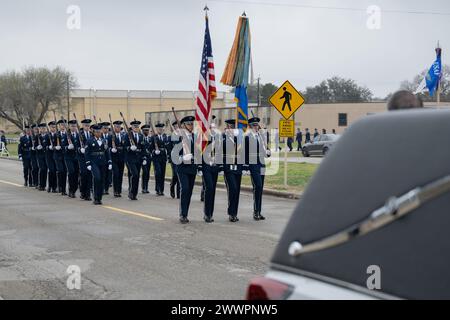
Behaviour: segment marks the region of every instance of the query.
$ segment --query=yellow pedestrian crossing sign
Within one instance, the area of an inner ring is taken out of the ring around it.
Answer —
[[[278,110],[283,117],[287,120],[303,105],[305,101],[302,96],[289,81],[285,81],[281,87],[269,98],[269,102]]]

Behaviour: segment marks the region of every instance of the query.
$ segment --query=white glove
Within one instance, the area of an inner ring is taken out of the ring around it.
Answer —
[[[155,150],[155,154],[158,155],[161,153],[160,150]]]
[[[266,154],[268,158],[269,157],[271,156],[271,150],[266,150]]]
[[[20,155],[19,158],[20,162],[22,159],[22,157]]]
[[[142,164],[144,166],[148,165],[147,164],[147,161],[145,159]]]
[[[117,149],[116,148],[112,148],[111,151],[113,153],[117,153]]]
[[[198,171],[197,175],[199,176],[203,176],[203,172],[201,171],[202,170]]]
[[[74,149],[74,145],[73,144],[69,144],[68,147],[69,150],[73,150]]]
[[[81,148],[80,151],[82,154],[85,154],[85,148]]]
[[[38,145],[37,148],[37,150],[42,150],[43,149],[42,145]]]
[[[61,146],[57,146],[54,148],[58,151],[61,150]]]
[[[136,151],[137,149],[138,148],[134,145],[132,145],[130,149],[132,150],[130,151]]]
[[[51,144],[49,147],[49,150],[53,150],[53,146]]]
[[[191,154],[187,154],[183,156],[183,161],[191,161],[193,157],[193,155]]]
[[[32,151],[35,151],[35,147],[32,147]]]
[[[234,129],[233,132],[233,134],[236,138],[239,134],[239,129]]]
[[[87,170],[90,171],[92,170],[92,168],[89,164],[89,166],[87,166]]]
[[[112,169],[112,164],[109,164],[108,169],[110,172]]]

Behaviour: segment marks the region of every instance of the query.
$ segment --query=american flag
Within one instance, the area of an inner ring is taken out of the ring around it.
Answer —
[[[201,150],[203,151],[207,144],[207,139],[206,134],[210,127],[210,122],[212,117],[211,102],[217,95],[216,91],[214,67],[211,40],[209,30],[208,16],[206,16],[206,24],[204,40],[204,44],[201,65],[196,106],[196,110],[195,117],[200,131],[198,135],[198,144],[201,144]]]

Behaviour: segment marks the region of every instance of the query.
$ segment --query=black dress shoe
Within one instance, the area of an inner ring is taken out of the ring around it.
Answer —
[[[208,216],[204,216],[204,218],[203,218],[206,223],[210,223],[214,222],[214,219],[213,218]]]
[[[51,193],[58,193],[58,191],[56,190],[52,190]]]
[[[235,223],[233,222],[237,222],[240,220],[236,217],[238,216],[229,216],[229,221]]]
[[[102,205],[102,202],[99,200],[94,200],[94,205]]]
[[[174,200],[175,196],[175,191],[174,187],[171,186],[170,190],[170,194],[171,198],[173,198]]]
[[[185,224],[189,223],[189,221],[187,217],[180,217],[180,223]]]
[[[85,199],[85,195],[81,194],[80,195],[80,199],[84,200]]]
[[[261,220],[260,219],[260,217],[258,213],[256,213],[253,215],[253,219],[257,221]]]
[[[47,192],[50,193],[51,191],[51,189],[49,188],[47,188]]]
[[[69,193],[68,197],[71,198],[75,198],[75,194],[73,193]]]
[[[114,193],[114,197],[118,198],[122,196],[118,193]]]
[[[266,218],[260,214],[259,215],[259,220],[265,220]]]
[[[83,199],[86,201],[92,201],[92,198],[89,196],[88,196]]]
[[[67,196],[67,193],[65,192],[61,192],[62,197],[63,196]]]

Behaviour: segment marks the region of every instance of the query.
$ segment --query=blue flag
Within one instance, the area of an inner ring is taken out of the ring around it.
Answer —
[[[441,51],[439,47],[437,50],[437,56],[435,61],[429,70],[425,77],[427,87],[431,96],[433,96],[438,87],[441,76],[442,71],[441,60]]]
[[[235,99],[237,103],[237,128],[240,129],[245,129],[247,128],[248,120],[248,100],[246,87],[241,85],[242,86],[237,86],[235,90]]]

